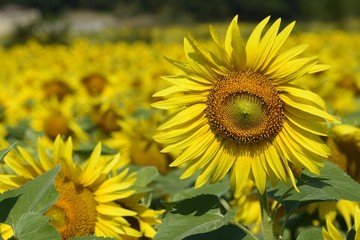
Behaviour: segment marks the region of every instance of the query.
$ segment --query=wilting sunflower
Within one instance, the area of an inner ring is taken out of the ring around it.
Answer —
[[[236,16],[231,23],[227,31],[224,45],[220,42],[214,28],[210,25],[210,32],[217,48],[217,52],[211,52],[203,48],[190,36],[184,39],[184,48],[188,63],[168,60],[186,74],[176,76],[164,77],[167,81],[171,82],[174,86],[158,92],[153,96],[168,98],[152,105],[157,108],[174,111],[172,115],[159,128],[154,140],[166,145],[162,152],[178,151],[182,153],[170,166],[188,165],[180,178],[186,178],[201,170],[194,187],[200,187],[206,183],[220,181],[231,169],[231,183],[236,195],[240,192],[248,178],[252,179],[260,193],[264,193],[267,177],[275,184],[279,180],[286,182],[289,177],[296,189],[294,176],[289,166],[289,162],[297,166],[309,169],[313,173],[319,174],[318,166],[323,166],[323,159],[329,157],[330,151],[320,137],[327,135],[326,121],[337,122],[336,118],[326,112],[324,102],[318,95],[290,83],[305,74],[317,72],[327,69],[327,66],[318,64],[318,57],[294,58],[305,50],[306,45],[297,46],[283,52],[279,51],[295,25],[294,21],[279,33],[280,19],[276,20],[262,37],[262,32],[270,17],[268,17],[259,23],[251,34],[246,44],[242,40]]]
[[[39,141],[38,148],[38,160],[34,159],[28,151],[21,147],[18,148],[22,161],[17,158],[5,158],[5,163],[14,172],[14,174],[0,174],[0,192],[18,187],[30,180],[44,173],[60,163],[62,169],[55,180],[55,187],[60,192],[60,196],[56,203],[44,214],[50,218],[51,223],[65,240],[71,237],[91,235],[114,237],[121,240],[121,235],[126,235],[134,237],[141,237],[142,233],[132,228],[126,218],[137,215],[136,212],[123,207],[116,202],[129,197],[136,192],[130,189],[136,181],[134,174],[130,174],[125,170],[114,176],[109,175],[119,160],[119,155],[101,156],[101,143],[95,147],[88,160],[78,163],[74,161],[73,155],[72,141],[70,137],[65,143],[60,137],[56,137],[51,154],[47,153],[46,149],[41,141]]]

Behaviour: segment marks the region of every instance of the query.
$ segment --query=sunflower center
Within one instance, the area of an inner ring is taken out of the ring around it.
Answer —
[[[250,95],[245,93],[237,95],[231,96],[226,104],[225,102],[225,113],[228,117],[230,119],[239,127],[245,129],[249,129],[258,126],[264,118],[266,114],[266,108],[263,107],[263,103],[261,99],[255,96]]]
[[[69,136],[70,134],[70,130],[68,126],[68,119],[64,116],[61,115],[61,113],[55,113],[51,115],[45,120],[44,127],[44,131],[48,137],[54,140],[59,134],[66,136]]]
[[[60,193],[60,197],[54,205],[45,213],[51,220],[51,224],[55,227],[62,237],[62,239],[67,239],[71,237],[93,235],[95,230],[95,226],[97,219],[97,213],[96,208],[97,204],[93,193],[88,189],[65,178],[61,178],[57,177],[55,181],[55,187]]]
[[[107,85],[107,81],[105,77],[100,74],[95,74],[97,73],[84,77],[82,80],[83,85],[85,86],[87,90],[90,95],[95,96],[100,95],[103,91],[106,85]]]
[[[72,89],[67,84],[60,80],[54,80],[43,84],[43,89],[45,93],[45,97],[49,99],[56,95],[57,99],[61,101],[65,96],[72,93]]]
[[[277,91],[268,78],[260,74],[252,72],[235,72],[221,78],[214,86],[208,96],[207,103],[206,115],[209,121],[211,128],[222,135],[226,138],[241,143],[254,143],[271,139],[273,138],[281,131],[285,117],[284,112],[283,103]]]

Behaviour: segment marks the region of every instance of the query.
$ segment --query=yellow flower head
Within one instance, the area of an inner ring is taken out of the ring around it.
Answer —
[[[157,108],[174,111],[172,115],[159,128],[154,140],[166,145],[162,152],[180,151],[180,155],[170,166],[179,166],[185,164],[187,167],[180,178],[186,178],[194,174],[197,170],[201,171],[194,187],[199,187],[208,182],[218,182],[231,170],[231,183],[236,195],[240,193],[248,178],[252,179],[260,193],[264,193],[267,177],[275,184],[280,180],[286,182],[289,177],[296,188],[293,174],[289,166],[289,162],[318,174],[318,167],[323,165],[322,160],[330,155],[330,151],[320,136],[327,136],[326,122],[338,122],[334,117],[326,112],[324,101],[317,95],[291,83],[305,74],[325,70],[327,66],[317,64],[317,57],[295,58],[305,50],[306,45],[297,46],[281,53],[280,48],[288,37],[295,23],[290,24],[279,33],[280,19],[276,20],[262,37],[262,32],[271,17],[267,17],[259,23],[251,34],[246,44],[242,40],[236,16],[231,23],[226,33],[225,44],[221,43],[214,28],[210,25],[210,32],[217,48],[217,52],[211,52],[203,48],[190,36],[184,39],[184,48],[188,63],[168,60],[185,73],[179,76],[163,77],[175,86],[156,92],[155,97],[164,97],[168,99],[152,104]]]
[[[57,136],[60,135],[64,137],[72,137],[76,142],[87,139],[87,134],[76,121],[76,116],[74,112],[74,101],[70,99],[67,99],[60,103],[57,99],[53,98],[47,102],[37,105],[32,112],[31,127],[35,130],[44,133],[48,140],[54,141]]]
[[[139,237],[143,235],[138,231],[132,228],[130,223],[126,220],[127,217],[136,216],[137,212],[123,207],[118,201],[129,197],[135,193],[131,188],[135,182],[134,174],[129,174],[127,169],[114,176],[110,175],[111,171],[118,170],[114,166],[118,165],[119,155],[101,156],[101,143],[96,146],[90,156],[86,161],[79,163],[73,157],[73,151],[71,138],[64,142],[60,137],[56,137],[51,153],[48,153],[42,142],[38,142],[38,160],[32,157],[30,153],[22,147],[18,147],[21,158],[5,158],[5,163],[13,172],[13,174],[0,174],[0,192],[18,187],[30,180],[35,178],[59,164],[61,165],[61,170],[55,180],[55,187],[60,192],[60,197],[54,205],[45,213],[50,219],[51,223],[61,235],[63,239],[67,239],[71,237],[91,235],[113,237],[121,239],[121,235],[126,235],[134,237]]]
[[[326,221],[326,230],[324,227],[322,230],[324,240],[345,240],[345,236],[337,229],[336,228],[331,222],[332,221]]]
[[[360,183],[360,164],[359,160],[360,152],[360,129],[354,126],[345,124],[336,126],[331,129],[330,136],[327,141],[328,145],[332,151],[332,155],[330,156],[329,160],[335,163],[351,176],[355,180]]]
[[[253,191],[255,186],[252,181],[247,181],[242,190],[240,194],[233,199],[230,203],[234,210],[235,214],[234,220],[250,228],[253,233],[258,233],[261,227],[261,212],[259,199],[257,194]]]
[[[332,221],[327,219],[326,222],[326,230],[324,227],[322,230],[324,240],[344,240],[346,239],[344,235],[332,224]],[[353,227],[355,231],[355,235],[354,238],[355,240],[359,240],[360,238],[360,209],[358,205],[357,205],[351,209],[352,212],[355,217],[354,221],[354,225]]]
[[[123,158],[135,165],[142,166],[155,166],[161,174],[167,174],[170,170],[168,166],[170,162],[174,159],[172,155],[168,154],[164,154],[160,153],[161,145],[153,140],[152,136],[156,130],[154,127],[159,121],[159,115],[155,113],[148,117],[144,118],[128,118],[123,121],[118,121],[121,128],[120,131],[112,133],[112,137],[104,141],[106,145],[121,152]]]

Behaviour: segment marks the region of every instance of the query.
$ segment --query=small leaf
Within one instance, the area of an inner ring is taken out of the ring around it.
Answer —
[[[19,240],[35,240],[33,239],[42,240],[49,240],[47,239],[60,240],[61,237],[54,227],[50,225],[48,217],[41,215],[43,214],[32,212],[24,213],[21,218],[16,223],[13,228],[14,236]]]
[[[282,195],[286,193],[281,202],[285,209],[288,213],[293,211],[299,207],[313,202],[326,201],[336,201],[342,199],[356,202],[360,202],[360,185],[335,164],[325,160],[325,163],[324,167],[320,169],[320,175],[315,175],[306,170],[303,171],[301,177],[301,183],[298,182],[299,193],[292,189],[288,192],[289,189],[287,184],[279,183],[276,189],[269,192],[269,197],[279,200]]]
[[[60,170],[59,164],[58,166],[38,177],[26,183],[22,186],[20,188],[8,191],[0,195],[0,212],[2,213],[0,216],[0,222],[9,224],[15,227],[18,222],[25,216],[23,215],[30,212],[42,214],[44,213],[55,203],[59,196],[59,194],[56,190],[54,184],[54,180],[56,176]]]
[[[16,142],[13,143],[13,144],[8,147],[4,149],[1,149],[0,152],[0,162],[2,162],[4,158],[16,144]]]
[[[310,228],[312,229],[308,229],[304,230],[300,233],[296,239],[297,240],[310,240],[308,239],[315,240],[322,240],[323,238],[323,236],[321,228]]]
[[[214,195],[199,195],[199,196],[181,201],[175,204],[171,210],[166,214],[162,224],[160,226],[154,240],[181,240],[192,235],[210,232],[230,223],[233,218],[233,212],[227,212],[224,216],[220,210],[220,203],[218,197]]]

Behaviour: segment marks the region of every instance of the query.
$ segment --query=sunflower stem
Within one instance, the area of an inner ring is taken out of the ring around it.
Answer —
[[[259,198],[261,210],[262,218],[262,224],[263,238],[266,240],[272,240],[274,239],[272,221],[271,215],[268,204],[267,193],[265,189],[265,192],[263,194],[259,193]]]
[[[255,236],[256,235],[247,228],[241,224],[235,221],[232,221],[231,223],[236,226],[240,228],[242,230],[249,236],[253,239],[256,240],[260,240]]]

